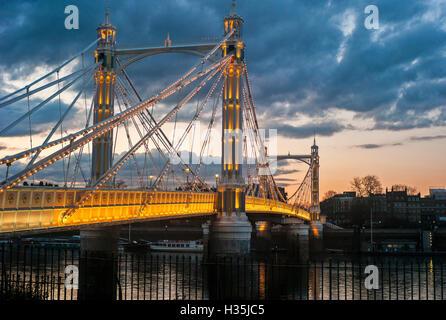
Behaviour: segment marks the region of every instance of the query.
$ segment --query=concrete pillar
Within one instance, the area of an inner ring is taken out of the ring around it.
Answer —
[[[323,234],[323,224],[318,220],[314,220],[310,222],[310,251],[313,253],[320,253],[324,251]]]
[[[209,256],[209,232],[211,223],[210,221],[206,221],[206,222],[202,224],[202,229],[203,237],[202,235],[203,245],[203,256],[206,260]]]
[[[118,275],[117,272],[117,252],[119,236],[119,228],[109,228],[87,229],[80,231],[79,291],[79,300],[116,300]]]
[[[254,229],[253,236],[255,233],[255,239],[253,242],[254,247],[255,245],[255,250],[259,252],[267,252],[269,253],[271,251],[272,235],[271,231],[272,225],[270,222],[264,221],[258,221],[253,224],[253,231]]]
[[[323,237],[323,224],[318,220],[314,220],[310,222],[310,234],[312,239],[322,239]]]
[[[309,226],[305,224],[301,223],[303,224],[290,224],[286,226],[287,230],[287,236],[289,240],[295,240],[299,239],[300,240],[304,240],[308,241],[309,237]]]
[[[239,214],[234,213],[230,215],[224,213],[219,213],[217,219],[212,222],[210,230],[210,241],[209,252],[211,256],[232,255],[242,255],[250,253],[250,246],[252,227],[245,213]]]
[[[309,226],[306,224],[300,223],[298,224],[290,224],[286,226],[287,237],[289,245],[288,244],[289,250],[288,248],[289,255],[295,258],[297,257],[300,262],[304,262],[308,261],[309,257]]]

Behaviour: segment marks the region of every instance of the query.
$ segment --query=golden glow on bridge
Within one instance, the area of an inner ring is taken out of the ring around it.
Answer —
[[[78,228],[96,224],[102,225],[151,220],[164,220],[183,217],[212,215],[217,212],[217,193],[179,192],[152,192],[145,190],[119,190],[115,189],[98,191],[80,208],[63,223],[61,215],[88,191],[84,189],[67,189],[24,187],[22,188],[12,188],[0,194],[0,233],[40,231],[53,231],[63,228]],[[288,204],[271,200],[246,196],[246,213],[267,213],[297,216],[305,220],[311,220],[308,212],[301,209],[297,209]],[[141,212],[142,205],[147,202],[148,203]]]

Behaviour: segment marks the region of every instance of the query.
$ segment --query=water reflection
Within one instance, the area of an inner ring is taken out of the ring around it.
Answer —
[[[300,255],[294,256],[286,252],[254,253],[248,257],[229,257],[214,261],[205,260],[202,254],[162,253],[129,253],[121,252],[116,258],[118,274],[117,299],[128,300],[155,300],[260,299],[335,300],[362,300],[366,299],[389,300],[438,300],[444,298],[446,274],[445,257],[363,257],[343,255],[322,255],[315,261],[313,256],[309,261],[307,246],[303,245],[295,249]],[[77,288],[68,288],[63,284],[66,278],[65,267],[69,265],[79,266],[79,249],[33,248],[5,247],[1,252],[1,287],[7,283],[24,288],[29,284],[41,287],[46,299],[77,299]],[[364,268],[370,264],[376,265],[379,270],[379,290],[367,290],[364,285]]]

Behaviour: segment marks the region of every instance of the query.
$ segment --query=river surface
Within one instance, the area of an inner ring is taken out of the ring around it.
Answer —
[[[254,252],[247,257],[227,258],[211,262],[204,260],[202,254],[184,253],[156,253],[152,252],[128,253],[122,249],[115,258],[118,277],[117,288],[117,299],[130,300],[171,300],[184,299],[197,300],[220,299],[231,299],[352,300],[366,299],[389,300],[427,300],[442,300],[446,292],[446,256],[383,256],[379,257],[321,253],[315,255],[302,243],[295,251],[279,252]],[[1,250],[1,279],[7,279],[17,287],[26,289],[32,281],[33,286],[39,287],[45,299],[77,299],[78,290],[67,279],[79,265],[79,248],[57,248],[7,247]],[[378,272],[374,289],[366,289],[367,275],[364,268],[369,265],[376,265]]]

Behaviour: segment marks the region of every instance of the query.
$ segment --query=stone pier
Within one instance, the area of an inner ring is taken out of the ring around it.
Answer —
[[[119,229],[114,226],[109,228],[87,229],[80,231],[80,249],[79,272],[79,300],[116,300],[117,294],[117,283],[118,279],[117,270],[117,254],[119,235]]]
[[[209,246],[209,253],[211,256],[226,255],[240,255],[249,254],[251,238],[252,227],[245,213],[239,214],[235,213],[228,215],[225,213],[219,213],[217,219],[213,221],[210,227]]]

